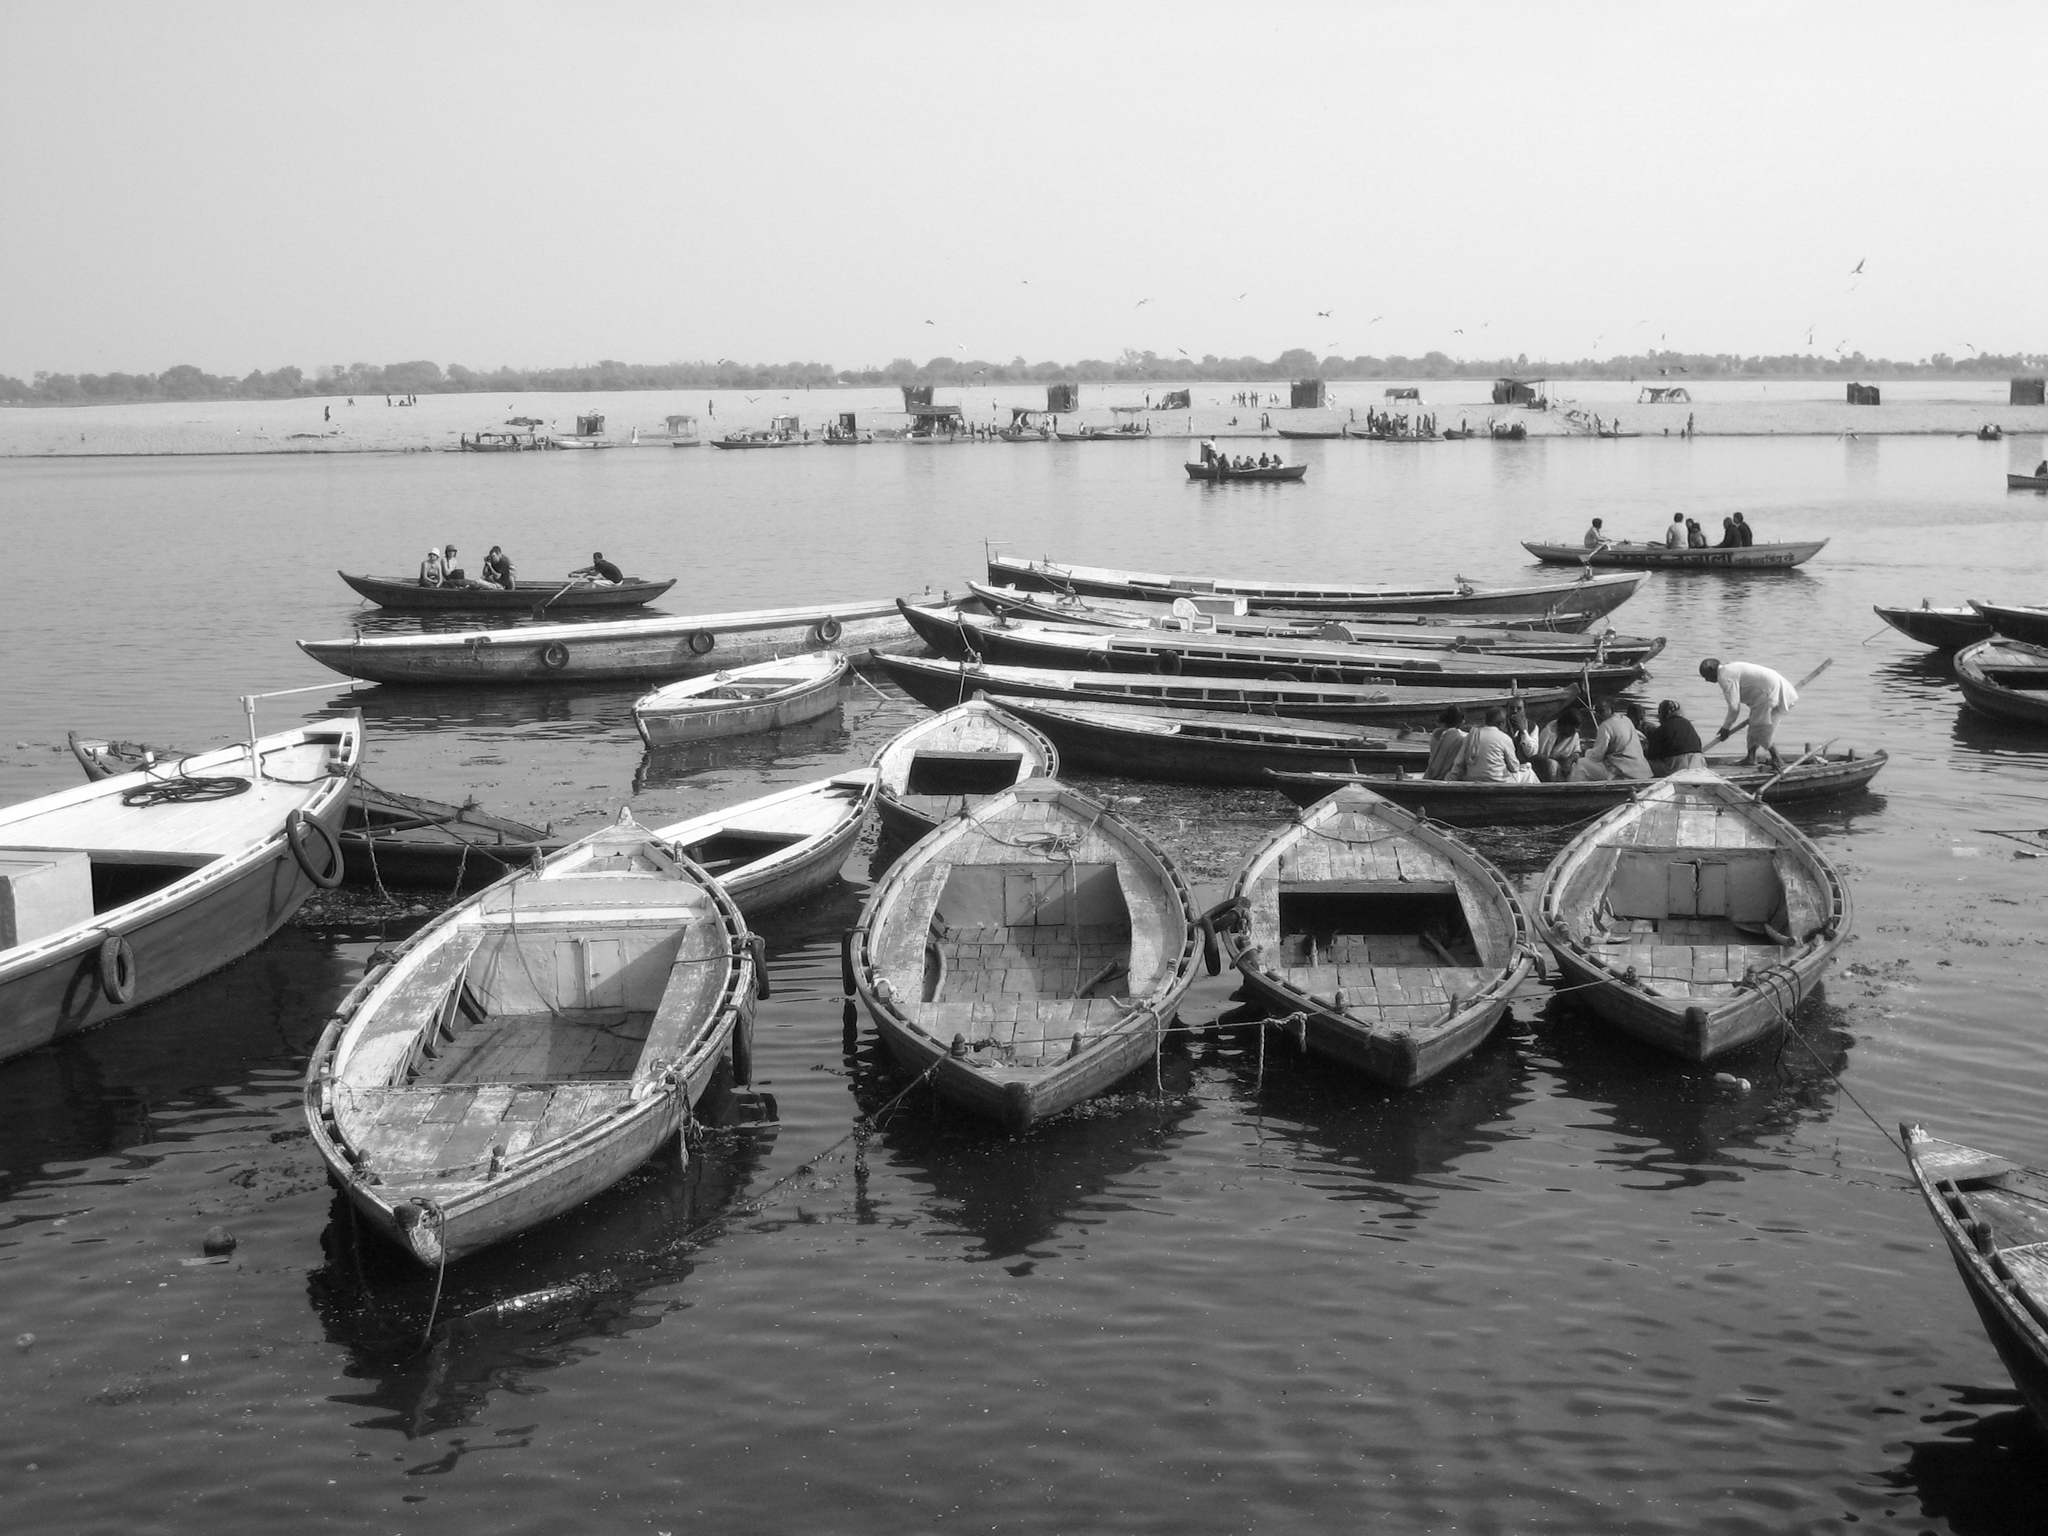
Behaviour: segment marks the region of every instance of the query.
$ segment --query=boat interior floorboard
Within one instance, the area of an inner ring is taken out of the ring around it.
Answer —
[[[424,1062],[414,1082],[420,1085],[452,1084],[610,1082],[630,1080],[639,1060],[653,1016],[652,1012],[606,1008],[492,1017],[481,1022],[464,1021],[464,1026]]]

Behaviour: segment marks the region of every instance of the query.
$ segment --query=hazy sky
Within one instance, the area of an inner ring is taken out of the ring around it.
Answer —
[[[1332,352],[1576,357],[1647,349],[1812,351],[1917,357],[1936,351],[2048,349],[2039,79],[2048,51],[2048,5],[1112,4],[475,4],[53,4],[0,0],[0,372],[269,368],[424,358],[479,367],[693,359],[814,360],[849,368],[941,354],[1071,360],[1142,349],[1270,356],[1291,345]]]

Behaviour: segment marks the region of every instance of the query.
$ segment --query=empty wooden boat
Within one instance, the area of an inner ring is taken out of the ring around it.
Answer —
[[[717,877],[748,917],[802,900],[838,883],[841,867],[859,840],[877,793],[874,770],[865,768],[791,787],[747,802],[661,826],[656,834]]]
[[[1309,611],[1492,614],[1535,616],[1601,616],[1621,604],[1647,580],[1647,573],[1584,574],[1576,581],[1526,586],[1483,588],[1461,579],[1453,587],[1379,586],[1272,580],[1250,577],[1177,575],[1088,566],[1001,554],[991,549],[987,556],[988,578],[992,583],[1081,595],[1159,600],[1190,594],[1244,597],[1253,613],[1275,608]]]
[[[1924,600],[1918,608],[1874,606],[1873,611],[1886,623],[1912,640],[1940,651],[1951,651],[1990,637],[1993,631],[1992,622],[1971,606],[1935,608]]]
[[[2048,609],[2033,606],[1998,604],[1970,600],[1970,609],[1991,627],[1992,632],[2001,637],[2034,645],[2048,645]]]
[[[882,748],[875,760],[879,817],[884,832],[902,842],[915,842],[949,818],[1026,779],[1057,777],[1061,766],[1058,751],[1044,734],[1001,707],[978,697],[944,710],[905,729]]]
[[[1173,676],[998,666],[903,656],[876,656],[875,666],[926,707],[940,711],[983,691],[999,703],[1022,697],[1068,702],[1117,702],[1197,709],[1238,715],[1267,714],[1302,720],[1333,720],[1390,730],[1431,728],[1442,709],[1453,703],[1469,713],[1497,704],[1505,708],[1519,698],[1536,724],[1554,717],[1576,694],[1576,688],[1558,687],[1525,690],[1378,686],[1256,680],[1240,677]]]
[[[1420,771],[1428,764],[1429,739],[1341,723],[1131,704],[1093,702],[1077,703],[1009,698],[1003,706],[1050,738],[1068,765],[1107,774],[1191,784],[1266,786],[1275,769],[1369,772]]]
[[[729,1050],[744,1081],[761,954],[731,896],[705,871],[622,811],[619,822],[552,856],[540,871],[515,874],[436,918],[363,980],[328,1025],[309,1064],[304,1102],[312,1137],[334,1180],[369,1224],[429,1267],[439,1267],[554,1217],[616,1183],[680,1136],[690,1111]]]
[[[587,623],[539,624],[434,633],[376,634],[296,642],[310,656],[342,674],[368,682],[433,685],[528,684],[693,676],[806,651],[909,646],[913,637],[893,601],[825,604],[791,608]]]
[[[1627,780],[1522,784],[1450,781],[1375,773],[1276,771],[1269,780],[1298,805],[1311,805],[1345,783],[1355,783],[1433,820],[1461,826],[1558,825],[1593,817],[1630,799],[1643,781]],[[1885,750],[1859,754],[1854,748],[1798,762],[1782,772],[1767,765],[1743,766],[1737,758],[1709,758],[1708,768],[1738,789],[1752,795],[1761,790],[1767,803],[1775,806],[1840,797],[1864,791],[1889,760]]]
[[[1283,483],[1304,481],[1308,468],[1307,464],[1254,466],[1249,468],[1237,468],[1215,463],[1187,462],[1184,467],[1190,480],[1214,483],[1261,482]]]
[[[1615,542],[1589,550],[1580,542],[1551,543],[1524,541],[1522,547],[1543,564],[1612,567],[1637,570],[1686,570],[1709,571],[1790,569],[1811,559],[1829,542],[1825,540],[1761,543],[1746,546],[1696,548],[1650,543]]]
[[[1487,860],[1418,817],[1357,786],[1346,786],[1298,815],[1252,854],[1232,886],[1229,920],[1218,920],[1224,953],[1269,1011],[1294,1018],[1307,1048],[1357,1068],[1392,1088],[1414,1087],[1470,1053],[1491,1033],[1535,961],[1526,920],[1507,878]]]
[[[1965,701],[1980,712],[1999,719],[2032,726],[2048,725],[2048,647],[1995,637],[1968,647],[1956,653],[1952,667]]]
[[[337,838],[363,745],[360,717],[352,715],[262,737],[139,772],[119,774],[0,810],[0,1059],[16,1055],[162,998],[252,950],[288,921],[311,891],[340,884],[345,862]]]
[[[1932,1214],[1982,1324],[2014,1384],[2044,1427],[2048,1427],[2048,1172],[1933,1137],[1919,1125],[1903,1124],[1900,1131],[1913,1180]]]
[[[675,585],[675,578],[656,580],[630,578],[616,585],[584,576],[534,581],[518,581],[509,589],[483,583],[424,588],[415,578],[383,577],[339,571],[341,579],[365,598],[385,608],[408,610],[541,612],[639,606],[653,601]]]
[[[1545,871],[1538,917],[1568,986],[1597,1014],[1629,1035],[1690,1060],[1702,1061],[1781,1028],[1811,991],[1847,930],[1851,910],[1847,886],[1820,850],[1777,814],[1711,773],[1689,771],[1643,784],[1636,796],[1575,836]]]
[[[848,989],[857,991],[888,1048],[905,1072],[928,1076],[936,1092],[1017,1132],[1114,1085],[1154,1055],[1202,956],[1201,936],[1190,890],[1162,850],[1107,810],[1053,780],[1034,780],[1012,787],[948,822],[910,849],[877,884],[847,942]]]
[[[821,651],[734,668],[670,684],[641,697],[633,705],[634,723],[646,745],[658,748],[768,731],[814,719],[838,709],[850,669],[847,657],[839,651]]]

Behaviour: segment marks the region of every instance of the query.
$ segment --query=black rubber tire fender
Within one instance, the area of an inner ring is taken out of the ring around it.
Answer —
[[[332,890],[341,884],[345,874],[345,858],[336,835],[323,823],[296,809],[286,818],[286,843],[300,868],[318,889]],[[326,856],[317,865],[308,847],[309,842],[318,843]]]
[[[132,948],[124,937],[109,932],[99,947],[96,958],[99,987],[107,1002],[117,1007],[126,1005],[135,994],[137,976],[136,963]]]
[[[768,971],[766,941],[760,934],[750,933],[747,937],[747,946],[752,958],[755,971],[755,997],[765,1000],[771,996],[771,984]]]
[[[686,639],[687,647],[691,654],[701,656],[709,654],[716,647],[716,635],[711,631],[700,629],[690,632]]]
[[[837,643],[843,634],[843,625],[833,616],[828,614],[817,622],[810,631],[813,641],[822,646],[830,646]]]
[[[544,667],[552,671],[558,671],[567,667],[570,658],[567,647],[560,642],[551,642],[540,648],[539,659]]]

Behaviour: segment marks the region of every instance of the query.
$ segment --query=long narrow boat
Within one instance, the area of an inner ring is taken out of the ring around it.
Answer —
[[[1340,723],[1114,703],[1072,703],[1006,698],[1002,706],[1052,740],[1066,765],[1102,773],[1175,782],[1265,787],[1275,769],[1394,773],[1398,768],[1420,773],[1429,759],[1428,738],[1418,735],[1405,737]]]
[[[0,810],[0,1059],[14,1056],[160,999],[252,950],[288,921],[312,890],[339,885],[345,866],[337,838],[363,747],[361,720],[352,714],[193,756],[176,764],[110,777]]]
[[[1445,781],[1370,773],[1281,771],[1269,775],[1269,781],[1298,805],[1312,804],[1342,785],[1355,783],[1436,821],[1460,826],[1559,825],[1595,816],[1631,799],[1643,781],[1562,782],[1527,784]],[[1853,749],[1779,771],[1768,766],[1742,766],[1738,758],[1709,759],[1709,768],[1742,792],[1753,794],[1761,790],[1767,804],[1780,805],[1839,797],[1864,790],[1889,760],[1884,749],[1860,756]]]
[[[848,978],[902,1069],[929,1078],[936,1092],[1017,1132],[1113,1086],[1156,1052],[1203,955],[1201,933],[1190,889],[1164,852],[1109,811],[1053,780],[1020,783],[945,824],[909,850],[877,883],[847,943]]]
[[[1307,464],[1291,465],[1272,465],[1242,469],[1221,466],[1213,463],[1190,462],[1183,464],[1189,479],[1214,483],[1249,482],[1299,482],[1305,479],[1308,468]]]
[[[822,440],[805,436],[735,433],[711,439],[712,446],[724,450],[759,450],[803,447]]]
[[[655,835],[714,874],[749,918],[800,901],[838,883],[841,867],[858,841],[876,797],[876,777],[871,769],[861,769],[788,788],[747,802],[662,826]]]
[[[634,723],[643,741],[650,747],[678,745],[778,729],[817,718],[838,708],[851,667],[845,654],[828,650],[734,668],[670,684],[641,697],[633,705]]]
[[[456,805],[385,789],[358,777],[353,781],[339,835],[349,884],[435,888],[452,892],[481,888],[517,868],[529,867],[565,845],[548,830],[486,812],[473,801]],[[189,755],[175,749],[151,748],[135,742],[82,738],[72,731],[67,741],[89,780],[98,780],[151,767],[167,767]]]
[[[1993,631],[1991,622],[1971,606],[1936,608],[1924,601],[1919,608],[1874,606],[1873,611],[1890,626],[1916,642],[1945,653],[1990,637]]]
[[[1646,572],[1596,576],[1588,572],[1571,582],[1484,589],[1461,579],[1455,587],[1354,586],[1332,583],[1263,580],[1259,578],[1173,575],[1080,565],[1007,555],[991,550],[987,556],[988,580],[1032,590],[1067,591],[1083,596],[1160,600],[1193,594],[1244,597],[1253,613],[1279,609],[1308,611],[1485,614],[1561,617],[1604,616],[1632,596],[1647,578]]]
[[[1792,568],[1812,559],[1828,543],[1827,539],[1815,541],[1782,542],[1723,548],[1668,547],[1662,544],[1612,543],[1590,550],[1579,543],[1550,543],[1523,541],[1523,547],[1540,562],[1553,565],[1579,565],[1644,570],[1703,570],[1714,571]]]
[[[1782,1028],[1814,987],[1850,925],[1848,887],[1820,850],[1779,815],[1711,773],[1689,771],[1646,783],[1630,801],[1606,814],[1567,843],[1542,877],[1539,920],[1568,986],[1598,1015],[1629,1035],[1689,1060],[1703,1061]]]
[[[971,598],[992,614],[1026,620],[1105,629],[1145,629],[1265,638],[1322,640],[1331,643],[1396,646],[1413,650],[1445,650],[1542,660],[1626,664],[1646,662],[1664,650],[1664,638],[1621,635],[1609,629],[1597,635],[1502,627],[1472,619],[1378,614],[1343,621],[1328,615],[1247,614],[1243,599],[1177,600],[1192,612],[1181,613],[1170,603],[1078,598],[969,581]]]
[[[1388,1087],[1407,1088],[1423,1082],[1476,1049],[1494,1029],[1534,963],[1526,918],[1504,874],[1461,842],[1366,790],[1350,785],[1304,811],[1251,854],[1231,890],[1235,921],[1220,925],[1224,953],[1268,1010],[1296,1018],[1305,1047],[1360,1069]]]
[[[837,603],[778,609],[577,624],[532,625],[426,634],[381,634],[296,642],[309,656],[344,675],[373,683],[464,685],[628,680],[693,676],[809,650],[907,647],[912,634],[892,601]]]
[[[1344,438],[1347,434],[1343,429],[1329,430],[1311,430],[1276,428],[1276,435],[1282,439],[1297,440],[1323,440]]]
[[[1029,778],[1057,778],[1061,765],[1060,755],[1048,737],[1006,709],[982,699],[971,699],[907,727],[882,748],[873,763],[878,784],[878,814],[884,832],[902,842],[914,842],[951,817],[982,804],[990,796]]]
[[[1333,720],[1391,730],[1432,728],[1444,707],[1455,704],[1468,713],[1495,705],[1506,707],[1520,698],[1534,724],[1549,720],[1577,695],[1576,688],[1555,687],[1520,691],[1275,682],[1233,677],[1166,677],[1091,671],[1080,672],[948,662],[908,656],[876,656],[875,666],[926,707],[939,711],[983,692],[1006,706],[1012,698],[1034,698],[1074,703],[1113,702],[1195,709],[1235,715],[1271,715],[1304,720]]]
[[[448,910],[409,939],[390,962],[367,975],[327,1026],[309,1064],[304,1099],[312,1139],[334,1180],[369,1224],[426,1266],[435,1269],[568,1211],[626,1176],[680,1136],[694,1104],[729,1051],[739,1078],[745,1078],[754,998],[763,960],[733,899],[711,876],[622,812],[618,822]]]
[[[1901,1136],[1913,1180],[1931,1212],[1984,1329],[2013,1382],[2041,1424],[2048,1428],[2048,1172],[1933,1137],[1919,1125],[1901,1124]]]
[[[1996,718],[2034,726],[2048,725],[2048,648],[1998,637],[1965,648],[1954,655],[1953,669],[1960,689],[1967,702],[1980,712]]]
[[[616,584],[580,577],[538,581],[518,581],[509,589],[476,582],[461,586],[424,587],[415,579],[338,572],[342,580],[365,598],[385,608],[415,610],[460,610],[525,612],[535,610],[554,611],[639,606],[653,601],[675,585],[675,577],[660,581],[631,578]]]
[[[1641,666],[1566,662],[1455,651],[1410,650],[1320,640],[1100,628],[982,617],[953,606],[898,603],[912,630],[940,656],[954,660],[980,658],[997,665],[1169,675],[1191,674],[1362,685],[1488,688],[1496,690],[1578,684],[1597,692],[1620,691],[1642,677]]]
[[[2048,491],[2048,475],[2036,475],[2008,473],[2006,477],[2007,490],[2017,490]]]
[[[2031,606],[1987,603],[1972,599],[1968,605],[1998,636],[2035,645],[2048,645],[2048,609]]]

